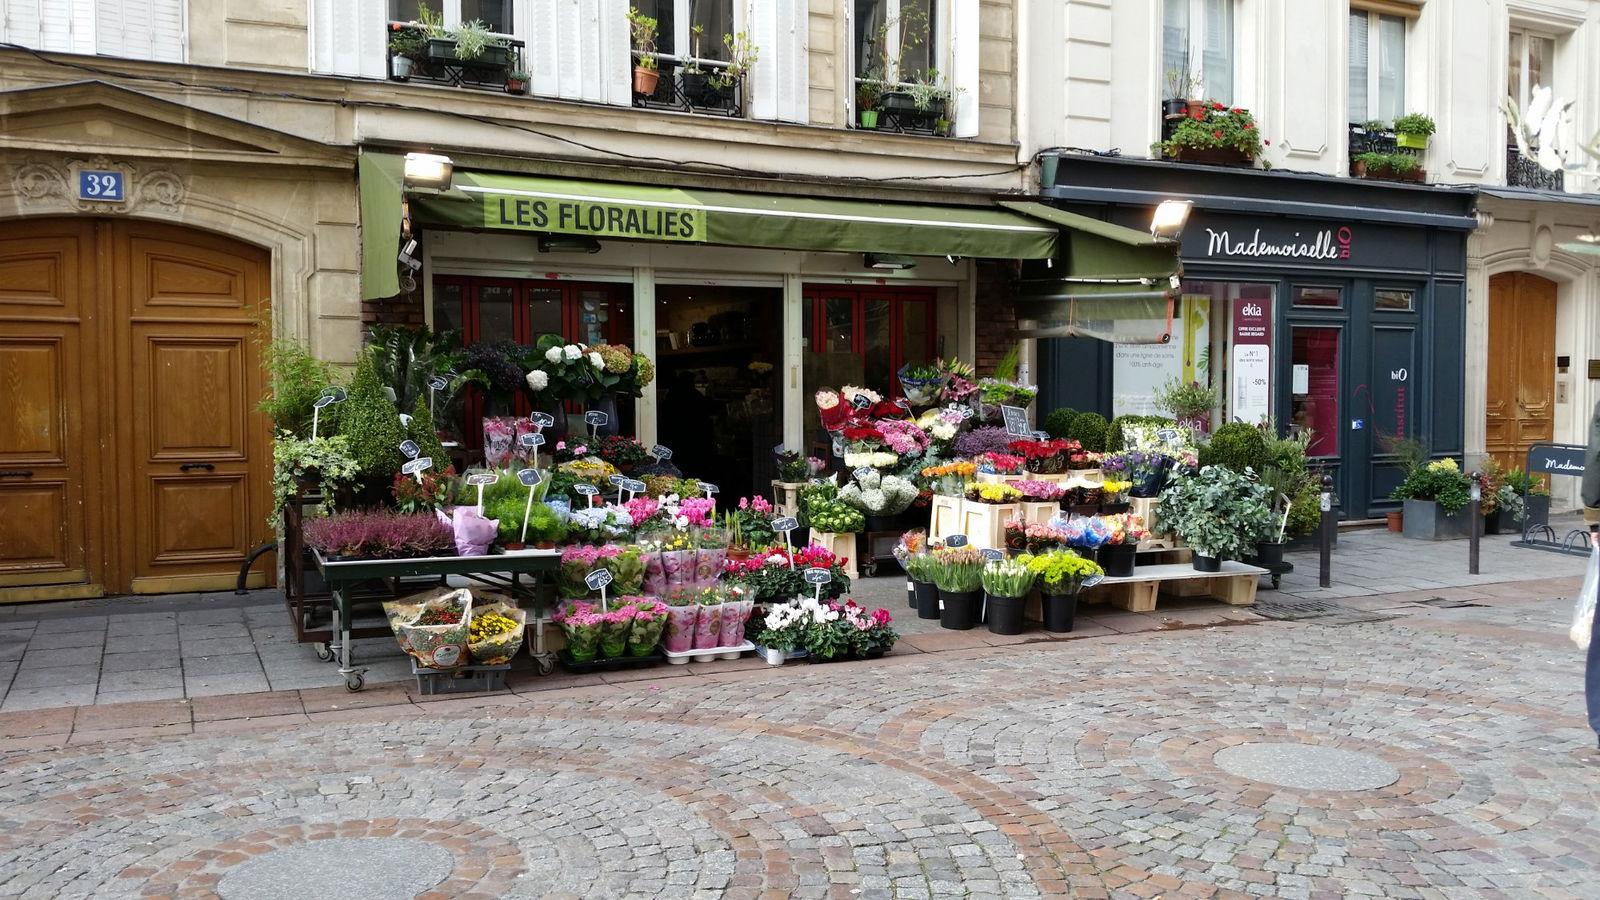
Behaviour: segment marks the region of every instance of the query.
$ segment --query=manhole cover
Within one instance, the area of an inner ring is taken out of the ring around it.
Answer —
[[[1388,617],[1348,607],[1329,600],[1311,599],[1280,595],[1271,597],[1258,595],[1256,603],[1251,607],[1251,611],[1266,618],[1289,621],[1315,619],[1323,620],[1318,624],[1351,624],[1381,621]]]
[[[229,871],[216,887],[220,896],[229,900],[296,900],[323,894],[346,900],[408,900],[444,881],[453,870],[453,856],[443,848],[427,842],[398,838],[352,838],[313,841],[263,854]]]
[[[1371,754],[1298,743],[1247,743],[1226,748],[1214,754],[1214,762],[1225,771],[1240,777],[1282,786],[1307,790],[1359,791],[1384,787],[1398,780],[1400,772],[1383,760]]]

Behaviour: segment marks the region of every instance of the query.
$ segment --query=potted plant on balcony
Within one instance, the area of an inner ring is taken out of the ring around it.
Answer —
[[[526,93],[528,81],[528,73],[520,69],[515,69],[508,72],[506,76],[505,87],[506,92],[510,94],[519,95]]]
[[[869,72],[856,84],[856,107],[859,127],[866,129],[877,129],[879,121],[881,98],[884,92],[884,85],[879,72]]]
[[[1249,165],[1260,155],[1264,143],[1250,112],[1238,107],[1230,108],[1219,102],[1211,101],[1201,110],[1192,112],[1174,128],[1171,138],[1158,145],[1163,155],[1186,162],[1219,165]]]
[[[627,13],[630,35],[635,62],[633,73],[633,92],[637,95],[647,96],[655,93],[660,76],[657,60],[655,56],[658,24],[657,19],[643,15],[636,7],[630,7]]]
[[[425,53],[426,39],[422,30],[402,23],[392,23],[390,36],[387,46],[390,58],[391,79],[399,81],[408,81],[415,70],[417,59]]]
[[[1165,76],[1166,94],[1162,104],[1162,114],[1164,119],[1177,120],[1188,114],[1188,99],[1194,80],[1192,74],[1186,69],[1175,68],[1166,70]]]
[[[1436,130],[1435,122],[1429,116],[1419,113],[1410,113],[1396,118],[1394,126],[1398,144],[1403,149],[1426,150],[1430,137]]]
[[[928,130],[936,130],[938,121],[945,119],[953,91],[939,83],[939,74],[936,69],[930,68],[922,74],[915,77],[906,92],[910,99],[913,113]]]

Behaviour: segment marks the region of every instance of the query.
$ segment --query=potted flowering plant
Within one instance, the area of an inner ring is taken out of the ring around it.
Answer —
[[[993,634],[1011,635],[1019,634],[1023,631],[1025,601],[1035,582],[1036,575],[1026,564],[1017,560],[995,560],[987,563],[982,570],[981,581],[984,592],[984,618]]]
[[[1192,111],[1174,128],[1170,139],[1157,145],[1165,156],[1187,162],[1220,165],[1249,165],[1261,154],[1264,142],[1249,111],[1238,107],[1229,107],[1217,101],[1209,101],[1200,109]]]
[[[374,510],[341,512],[305,521],[303,528],[305,544],[331,560],[374,559],[396,559],[455,555],[455,535],[450,525],[441,521],[434,512],[409,514],[391,511]]]
[[[1464,510],[1470,499],[1471,481],[1452,457],[1429,463],[1412,470],[1391,494],[1391,498],[1403,500],[1403,534],[1407,537],[1425,540],[1451,540],[1468,536],[1469,527]]]
[[[1036,577],[1040,590],[1045,630],[1064,634],[1073,630],[1077,597],[1084,585],[1098,580],[1104,573],[1099,565],[1068,550],[1052,550],[1041,554],[1020,556],[1017,561],[1027,566]]]

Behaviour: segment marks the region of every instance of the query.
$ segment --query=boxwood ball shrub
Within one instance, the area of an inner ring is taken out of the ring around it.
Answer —
[[[1078,415],[1077,411],[1066,407],[1062,407],[1053,410],[1046,416],[1041,427],[1053,438],[1061,439],[1069,437],[1068,433],[1072,420]]]
[[[1105,451],[1108,423],[1104,417],[1095,412],[1083,412],[1076,415],[1071,421],[1066,438],[1078,441],[1084,450],[1097,453]]]
[[[1199,461],[1202,466],[1219,465],[1240,473],[1244,472],[1247,467],[1258,473],[1271,461],[1264,435],[1256,426],[1240,422],[1233,422],[1221,426],[1199,450]]]
[[[387,480],[397,472],[405,461],[398,445],[406,439],[406,433],[393,403],[389,401],[379,382],[370,353],[363,352],[359,361],[340,416],[340,433],[347,438],[352,455],[366,477]]]

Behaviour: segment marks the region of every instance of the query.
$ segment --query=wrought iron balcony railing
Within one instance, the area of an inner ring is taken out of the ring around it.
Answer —
[[[657,80],[652,90],[641,91],[641,72],[636,68],[634,76],[633,106],[640,108],[664,109],[728,117],[742,117],[745,113],[743,77],[725,75],[729,64],[724,61],[675,56],[670,54],[632,54],[636,64],[645,57],[656,61]]]
[[[1507,150],[1507,186],[1530,188],[1556,192],[1564,192],[1564,174],[1560,171],[1549,171],[1538,165],[1535,160],[1523,156],[1516,145],[1508,145]]]

